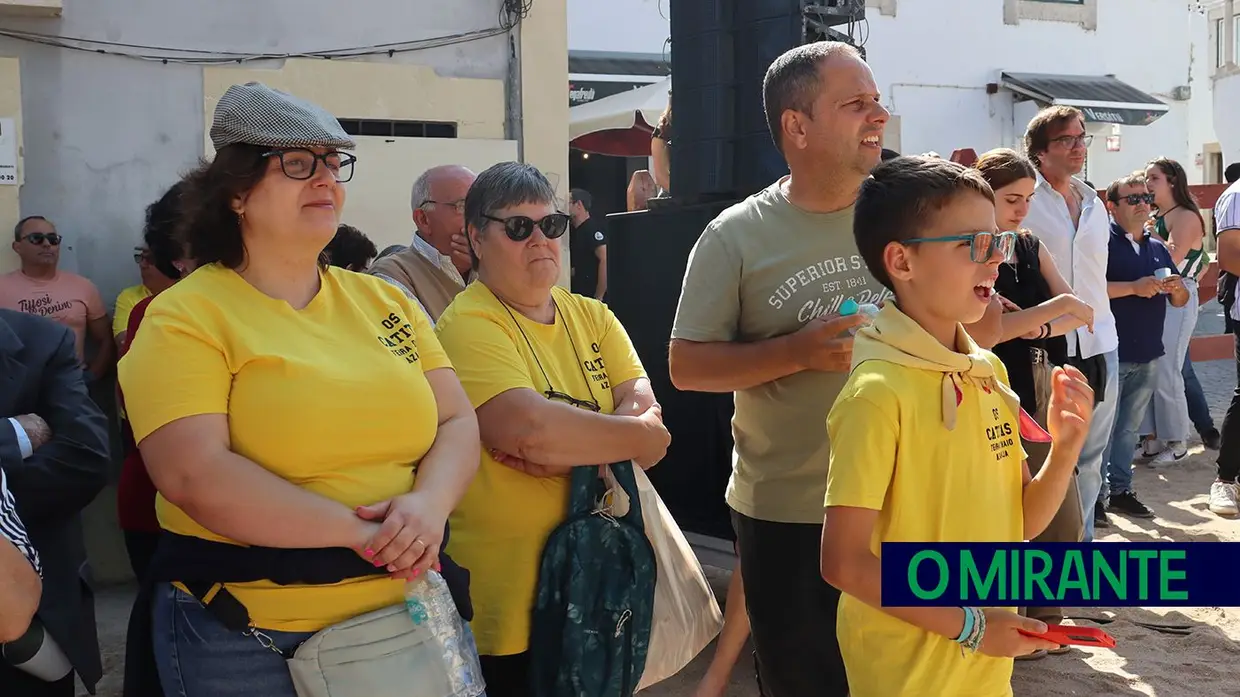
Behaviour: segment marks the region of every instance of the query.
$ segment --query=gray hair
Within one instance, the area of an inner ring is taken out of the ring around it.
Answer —
[[[467,227],[478,229],[480,236],[489,221],[487,217],[502,209],[527,203],[544,204],[557,202],[555,189],[545,175],[532,165],[515,162],[504,162],[492,166],[478,175],[465,197],[464,214]],[[477,269],[478,259],[471,246],[470,250],[473,267]]]
[[[786,52],[773,61],[766,73],[763,85],[763,96],[768,128],[778,150],[783,153],[781,118],[785,111],[793,110],[812,115],[813,104],[818,96],[821,82],[820,66],[832,56],[843,54],[861,60],[861,53],[850,44],[836,41],[821,41],[796,47]]]
[[[431,188],[432,182],[437,175],[453,170],[469,171],[462,165],[441,165],[427,169],[419,175],[412,185],[411,196],[411,210],[417,210],[432,198]]]

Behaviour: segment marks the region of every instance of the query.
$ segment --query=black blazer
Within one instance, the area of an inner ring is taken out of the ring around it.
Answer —
[[[54,637],[91,693],[103,673],[96,629],[91,572],[86,557],[80,513],[106,485],[109,467],[109,444],[105,416],[88,395],[71,330],[49,319],[0,308],[0,460],[21,517],[43,565],[43,593],[37,615],[50,635]],[[15,432],[6,418],[29,413],[37,414],[49,424],[53,438],[23,461]]]

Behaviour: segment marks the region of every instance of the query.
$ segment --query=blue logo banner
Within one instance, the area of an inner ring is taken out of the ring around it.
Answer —
[[[1094,607],[1144,606],[1184,607],[1205,606],[1240,607],[1240,543],[1205,542],[1197,543],[1088,543],[883,543],[882,548],[882,604],[892,607],[937,606],[1033,606]]]

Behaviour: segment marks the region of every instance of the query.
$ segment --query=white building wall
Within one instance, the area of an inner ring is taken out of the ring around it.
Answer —
[[[20,190],[20,213],[47,215],[68,238],[61,263],[95,281],[109,304],[119,290],[138,281],[132,246],[140,243],[144,209],[205,152],[204,71],[230,68],[169,63],[66,49],[3,36],[0,40],[0,55],[16,57],[20,63],[23,122],[24,182]],[[492,28],[498,23],[498,3],[491,0],[458,0],[450,4],[428,0],[365,0],[350,4],[348,12],[332,0],[268,0],[242,4],[188,0],[65,0],[61,19],[1,18],[0,29],[48,35],[71,44],[74,38],[245,55],[360,47],[417,40]],[[485,119],[504,120],[503,84],[509,77],[509,37],[500,35],[467,43],[361,59],[365,63],[427,66],[435,76],[493,81],[501,96]],[[402,94],[394,83],[383,87],[395,104],[415,101],[420,82],[412,75],[401,80],[412,94]],[[388,104],[354,102],[340,117],[375,118]],[[280,71],[291,61],[265,60],[230,66],[249,79],[251,69]],[[12,254],[4,254],[0,264],[3,271],[17,264]],[[143,53],[142,49],[112,46],[115,53]],[[310,80],[309,87],[329,92],[331,85]],[[426,118],[410,111],[385,118]],[[459,120],[469,122],[468,105],[461,105]],[[411,185],[418,164],[410,162],[407,177]]]
[[[670,2],[692,2],[705,0],[568,0],[567,7],[568,31],[568,47],[570,51],[602,51],[628,53],[658,54],[666,50],[669,33]]]
[[[1021,20],[1016,24],[1005,23],[1005,3],[991,0],[887,0],[895,6],[895,17],[870,9],[867,54],[881,85],[886,87],[886,103],[900,116],[903,152],[937,151],[946,155],[956,148],[971,147],[980,153],[997,146],[1019,147],[1027,122],[1028,104],[1013,108],[1014,96],[1005,89],[988,96],[985,85],[999,81],[1001,71],[1097,75],[1110,74],[1168,103],[1171,111],[1149,126],[1121,126],[1121,151],[1106,152],[1106,136],[1113,133],[1111,125],[1091,124],[1095,139],[1091,148],[1088,176],[1099,187],[1163,154],[1182,161],[1191,172],[1201,141],[1190,145],[1190,105],[1170,99],[1173,88],[1190,83],[1193,20],[1183,0],[1141,0],[1141,13],[1133,12],[1133,0],[1097,0],[1097,30],[1089,31],[1077,22]],[[928,36],[925,27],[943,27],[937,38]],[[1157,49],[1144,43],[1154,34],[1159,38]],[[1208,130],[1199,121],[1198,130]]]
[[[1190,10],[1185,0],[1086,0],[1089,22],[1032,20],[1030,15],[1064,13],[1064,5],[1023,0],[870,0],[866,23],[858,27],[886,103],[899,118],[888,141],[907,154],[934,150],[946,156],[958,148],[972,147],[979,153],[998,146],[1018,147],[1028,120],[1029,104],[1017,104],[1007,89],[988,95],[986,85],[998,82],[1002,71],[1091,75],[1110,74],[1166,102],[1171,111],[1149,126],[1122,126],[1120,152],[1106,152],[1106,136],[1112,133],[1111,125],[1091,124],[1095,139],[1090,155],[1088,177],[1099,187],[1163,154],[1181,161],[1196,184],[1203,171],[1194,164],[1204,144],[1214,142],[1209,74],[1202,71],[1208,49],[1205,17]],[[647,52],[658,49],[668,35],[667,0],[569,0],[570,49],[604,48],[617,51]],[[1170,95],[1177,86],[1193,85],[1192,101],[1174,101]],[[1234,90],[1240,98],[1240,76]]]

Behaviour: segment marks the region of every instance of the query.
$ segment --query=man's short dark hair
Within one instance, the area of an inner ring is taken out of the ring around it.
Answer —
[[[40,215],[31,215],[23,218],[17,222],[14,228],[14,235],[15,241],[21,241],[21,234],[25,224],[32,220],[42,220],[49,223],[48,219]]]
[[[763,82],[763,100],[769,131],[778,150],[783,153],[781,120],[784,111],[793,110],[813,116],[813,105],[818,96],[821,83],[820,67],[828,58],[840,54],[844,54],[860,59],[862,55],[856,48],[844,42],[821,41],[796,47],[784,53],[769,66]]]
[[[1234,162],[1227,167],[1224,173],[1224,176],[1226,183],[1230,184],[1240,180],[1240,162]]]
[[[1041,166],[1040,155],[1050,149],[1050,132],[1053,128],[1060,127],[1066,122],[1075,120],[1084,123],[1084,115],[1080,110],[1072,106],[1054,105],[1041,110],[1029,123],[1024,138],[1025,155],[1038,166]]]
[[[340,224],[334,237],[328,244],[324,251],[328,256],[331,265],[353,271],[361,272],[365,270],[378,253],[376,246],[365,234],[355,227],[345,224]]]
[[[586,211],[590,212],[592,205],[592,195],[586,190],[578,188],[574,188],[570,190],[570,202],[580,202]]]
[[[1112,203],[1119,203],[1119,189],[1131,186],[1146,186],[1147,181],[1145,173],[1145,170],[1138,170],[1121,177],[1112,182],[1108,187],[1106,191],[1106,199]]]
[[[891,243],[916,238],[930,223],[932,217],[963,194],[976,193],[994,202],[994,192],[978,171],[944,159],[919,156],[902,156],[879,164],[862,184],[856,204],[854,218],[854,235],[857,247],[874,278],[891,290],[895,290],[883,262],[884,249]]]

